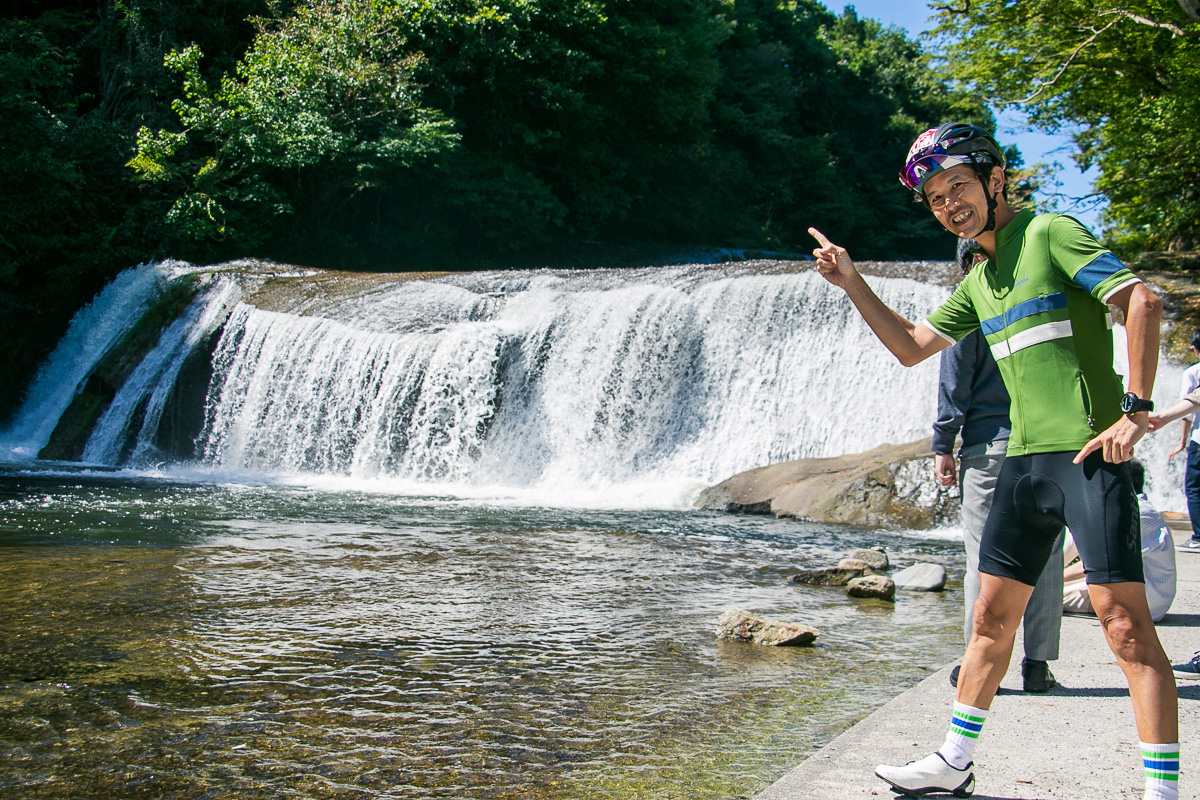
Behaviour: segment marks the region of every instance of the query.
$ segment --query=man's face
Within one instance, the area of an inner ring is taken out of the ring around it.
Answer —
[[[988,217],[988,203],[982,184],[973,168],[965,165],[958,165],[942,171],[928,180],[924,188],[925,196],[931,209],[941,224],[948,230],[961,238],[971,238],[981,233],[986,225]],[[994,184],[996,171],[992,171],[992,181]]]

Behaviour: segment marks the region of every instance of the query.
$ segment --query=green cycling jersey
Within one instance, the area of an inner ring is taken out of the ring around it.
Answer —
[[[1139,280],[1077,221],[1069,216],[1021,211],[996,234],[996,257],[972,269],[945,303],[928,316],[923,323],[945,339],[955,341],[980,328],[999,367],[1011,399],[1009,456],[1078,449],[1119,419],[1122,382],[1114,370],[1111,322],[1106,303],[1115,292]]]

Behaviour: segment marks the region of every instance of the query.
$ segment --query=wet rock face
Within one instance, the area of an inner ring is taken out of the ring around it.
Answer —
[[[870,451],[833,458],[804,459],[767,466],[739,474],[703,492],[696,503],[698,507],[744,513],[772,513],[776,515],[866,527],[924,529],[932,527],[958,513],[957,487],[940,487],[934,478],[929,439],[902,445],[882,445]]]
[[[816,629],[798,624],[770,620],[745,610],[730,609],[722,613],[718,619],[717,636],[722,639],[771,646],[796,646],[812,644],[820,633]]]

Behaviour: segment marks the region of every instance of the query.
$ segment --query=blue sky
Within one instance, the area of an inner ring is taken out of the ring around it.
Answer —
[[[1018,112],[1006,112],[998,116],[998,137],[1003,144],[1015,143],[1020,149],[1027,165],[1043,162],[1062,164],[1057,179],[1062,184],[1061,191],[1065,195],[1077,197],[1090,193],[1092,172],[1082,174],[1070,157],[1073,148],[1069,136],[1046,134],[1030,129]],[[926,0],[824,0],[824,4],[833,12],[839,13],[848,5],[853,5],[860,17],[876,19],[886,24],[893,24],[906,29],[912,37],[931,27],[929,20],[932,13]],[[1069,201],[1058,201],[1057,210],[1073,214],[1094,231],[1099,233],[1098,210],[1081,210],[1070,207]],[[1040,200],[1049,200],[1044,189]]]

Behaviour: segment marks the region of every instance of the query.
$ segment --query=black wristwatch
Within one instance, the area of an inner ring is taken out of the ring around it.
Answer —
[[[1154,402],[1142,399],[1132,392],[1126,392],[1121,399],[1120,406],[1123,413],[1127,415],[1143,411],[1152,412],[1154,409]]]

